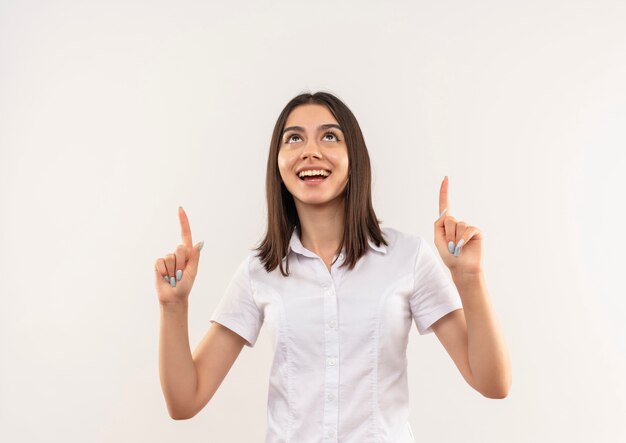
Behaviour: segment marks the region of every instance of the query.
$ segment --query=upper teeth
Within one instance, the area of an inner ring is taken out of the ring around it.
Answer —
[[[302,171],[298,174],[299,176],[300,177],[318,175],[328,176],[330,174],[328,171],[324,170],[305,170],[307,171]]]

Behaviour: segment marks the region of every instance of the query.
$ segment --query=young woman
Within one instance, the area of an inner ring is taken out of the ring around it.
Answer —
[[[425,238],[380,225],[371,204],[371,170],[368,152],[357,120],[345,104],[331,93],[299,94],[286,105],[275,124],[269,154],[266,179],[268,230],[260,245],[241,262],[211,318],[212,325],[192,356],[189,347],[187,321],[188,297],[197,273],[201,243],[193,245],[188,219],[179,207],[182,244],[155,264],[156,286],[161,307],[160,366],[161,383],[171,418],[190,419],[204,407],[216,392],[244,345],[253,347],[263,324],[267,327],[275,350],[269,383],[266,442],[380,442],[401,443],[414,441],[408,421],[409,411],[406,350],[412,321],[421,335],[434,332],[469,385],[488,398],[505,398],[511,385],[511,370],[507,350],[489,302],[481,262],[482,235],[479,229],[454,218],[449,212],[447,176],[440,185],[439,217],[434,224],[436,247],[453,278],[447,276]]]

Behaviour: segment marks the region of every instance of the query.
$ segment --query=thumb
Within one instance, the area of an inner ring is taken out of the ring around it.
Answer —
[[[190,257],[188,261],[187,266],[189,270],[192,275],[196,275],[198,267],[200,252],[205,242],[201,241],[194,246]]]

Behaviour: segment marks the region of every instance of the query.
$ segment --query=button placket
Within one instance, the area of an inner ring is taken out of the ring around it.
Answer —
[[[324,305],[324,321],[327,326],[324,330],[325,338],[325,351],[326,363],[324,385],[325,392],[327,393],[324,403],[324,415],[323,422],[325,431],[326,429],[325,441],[332,442],[336,442],[336,431],[338,427],[338,404],[339,366],[339,338],[337,324],[337,299],[334,285],[324,283],[323,286],[325,290]]]

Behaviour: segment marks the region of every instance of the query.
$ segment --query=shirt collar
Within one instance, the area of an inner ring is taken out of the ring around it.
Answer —
[[[295,252],[308,257],[316,258],[317,256],[310,251],[305,248],[302,244],[298,234],[298,228],[296,227],[293,231],[289,244],[289,249]],[[376,251],[386,254],[387,250],[386,246],[382,243],[378,246],[370,239],[368,239],[368,243],[370,247]],[[345,248],[341,251],[345,252]]]

